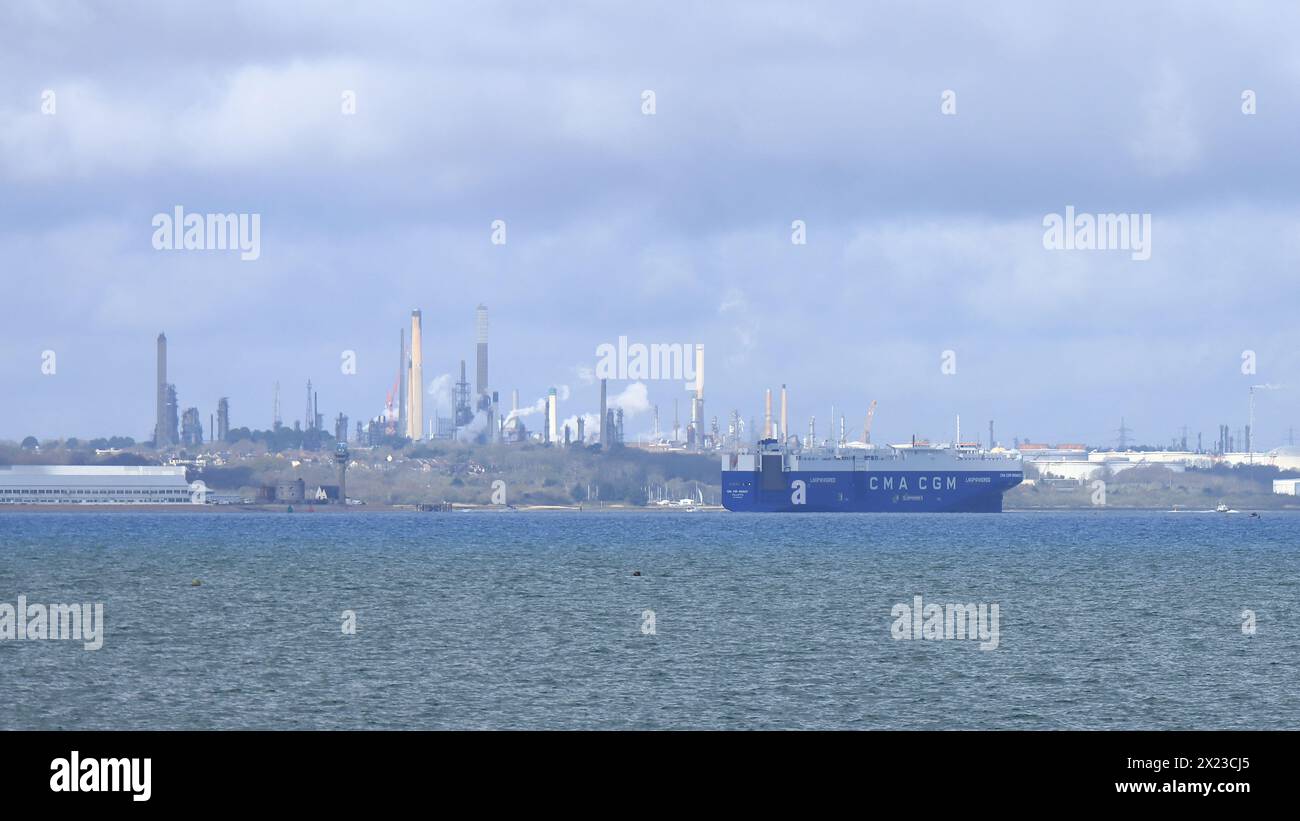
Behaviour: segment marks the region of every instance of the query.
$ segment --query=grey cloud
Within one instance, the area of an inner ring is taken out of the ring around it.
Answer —
[[[790,382],[799,408],[859,407],[879,396],[881,435],[941,434],[955,412],[1004,418],[1041,438],[1071,439],[1112,428],[1120,415],[1159,442],[1184,422],[1207,431],[1244,415],[1244,378],[1233,370],[1243,347],[1257,350],[1268,379],[1300,386],[1293,317],[1297,241],[1298,9],[1155,3],[1052,8],[1023,4],[657,4],[632,7],[377,3],[363,7],[246,3],[7,4],[0,14],[0,251],[8,293],[23,309],[0,332],[0,436],[148,434],[153,334],[168,330],[181,402],[207,408],[229,394],[238,424],[267,425],[273,381],[289,396],[311,376],[327,401],[356,417],[375,412],[395,374],[394,333],[412,306],[425,309],[428,372],[452,372],[472,354],[473,306],[482,300],[493,310],[494,383],[536,397],[619,334],[650,341],[702,341],[709,352],[709,413],[753,415],[766,385]],[[150,215],[179,203],[195,210],[261,212],[264,255],[256,264],[204,253],[158,253],[148,246]],[[1121,254],[1044,252],[1040,219],[1070,203],[1083,210],[1153,213],[1154,257],[1137,265]],[[1261,431],[1277,440],[1296,406],[1293,393],[1261,411]],[[958,377],[940,380],[936,357],[947,347],[959,351]],[[40,376],[38,353],[60,350],[60,376]],[[358,350],[357,377],[337,374],[341,349]],[[808,221],[809,245],[789,245],[791,219]],[[491,247],[488,224],[506,218],[510,243]],[[341,89],[358,91],[358,115],[339,114]],[[958,116],[939,115],[939,93],[957,91]],[[39,93],[55,88],[60,113],[40,115]],[[1258,92],[1259,114],[1240,114],[1242,89]],[[577,385],[566,412],[594,399],[590,385]],[[639,93],[656,90],[658,114],[642,116]]]

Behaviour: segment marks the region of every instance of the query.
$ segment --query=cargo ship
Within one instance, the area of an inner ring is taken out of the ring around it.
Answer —
[[[755,451],[722,454],[722,503],[726,509],[739,512],[1002,512],[1003,494],[1023,481],[1023,465],[1018,455],[983,451],[977,447],[917,444],[892,446],[857,443],[835,447],[803,449],[783,447],[774,439],[763,439]]]

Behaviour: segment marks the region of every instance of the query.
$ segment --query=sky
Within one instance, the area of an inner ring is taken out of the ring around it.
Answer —
[[[1122,418],[1136,441],[1167,445],[1185,427],[1211,446],[1220,424],[1245,427],[1250,385],[1279,385],[1256,395],[1256,449],[1282,445],[1300,416],[1300,42],[1300,5],[1278,3],[602,3],[8,2],[0,13],[0,439],[153,435],[155,335],[165,331],[181,408],[197,406],[206,425],[219,397],[230,397],[232,426],[270,427],[277,381],[285,423],[304,417],[306,380],[313,380],[324,416],[375,417],[397,375],[397,331],[422,309],[427,414],[465,358],[473,380],[476,304],[491,311],[491,386],[528,406],[557,386],[563,415],[595,411],[597,346],[618,342],[705,345],[705,417],[761,419],[764,389],[789,385],[792,432],[805,433],[812,415],[823,437],[833,405],[854,436],[875,399],[874,441],[950,440],[960,414],[964,439],[985,438],[992,419],[1000,441],[1114,443]],[[155,249],[153,217],[181,206],[185,212],[259,215],[260,255],[245,261],[237,251]],[[1046,217],[1075,213],[1150,215],[1149,260],[1122,249],[1045,248]],[[689,407],[682,381],[610,384],[625,403],[629,439],[650,431],[650,405],[659,404],[662,428]],[[356,373],[343,373],[342,352],[356,352]],[[505,243],[492,242],[495,220],[505,222]]]

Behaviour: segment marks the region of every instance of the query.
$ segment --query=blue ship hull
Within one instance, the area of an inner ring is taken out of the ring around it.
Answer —
[[[1016,470],[974,471],[928,470],[780,471],[775,478],[758,471],[722,470],[722,503],[726,509],[741,512],[1001,512],[1003,494],[1024,480],[1018,465]]]

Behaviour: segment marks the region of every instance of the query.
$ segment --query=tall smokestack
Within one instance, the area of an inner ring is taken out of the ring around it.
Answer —
[[[599,443],[603,448],[608,449],[609,445],[607,423],[607,379],[602,378],[600,381],[600,407],[599,430]]]
[[[167,410],[167,341],[164,333],[160,333],[157,338],[156,387],[156,412],[155,443],[158,448],[171,444],[166,420]]]
[[[217,411],[217,424],[216,437],[218,441],[224,442],[227,440],[229,432],[229,402],[227,397],[223,397],[219,399]]]
[[[476,395],[485,396],[488,391],[488,317],[486,305],[480,304],[476,308],[477,347]]]
[[[696,344],[696,397],[702,404],[704,397],[704,353],[702,344]]]
[[[499,411],[499,395],[497,391],[492,391],[491,395],[490,428],[490,441],[495,442],[500,442],[501,436],[501,423]]]
[[[556,388],[552,387],[549,391],[547,399],[548,418],[547,423],[548,437],[548,441],[553,442],[558,442],[558,429],[557,425],[558,407],[558,400]]]
[[[697,344],[695,354],[696,388],[694,401],[693,414],[696,425],[697,445],[703,446],[704,405],[704,365],[703,344]]]
[[[787,397],[786,387],[783,383],[781,390],[780,425],[781,435],[781,440],[784,445],[788,439]]]
[[[400,436],[406,432],[408,363],[405,340],[405,329],[399,329],[399,369],[398,373],[399,391],[397,410],[396,430]]]
[[[408,421],[407,436],[414,440],[420,440],[424,436],[422,363],[421,310],[412,310],[411,319],[411,359],[410,382],[408,389],[410,408],[410,417]]]
[[[770,389],[766,389],[765,400],[765,412],[764,433],[763,438],[767,439],[772,437],[772,395]]]

